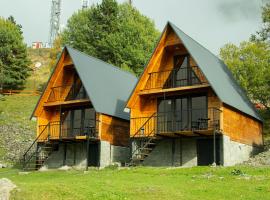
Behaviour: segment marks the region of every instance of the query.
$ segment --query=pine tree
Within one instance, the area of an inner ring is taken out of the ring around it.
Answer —
[[[21,27],[16,24],[15,19],[13,22],[9,19],[0,18],[0,87],[3,88],[14,89],[23,87],[24,84],[27,77],[29,76],[30,68],[29,69],[30,62],[27,56],[27,50],[26,46],[23,42],[23,38],[22,34]]]

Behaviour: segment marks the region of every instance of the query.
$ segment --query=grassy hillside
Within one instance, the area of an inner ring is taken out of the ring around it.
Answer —
[[[32,74],[31,75],[28,79],[25,86],[27,90],[28,89],[33,90],[37,89],[41,89],[43,85],[47,82],[48,78],[49,77],[51,73],[51,69],[50,65],[51,65],[50,53],[50,49],[33,49],[29,48],[28,51],[28,55],[31,61],[32,62],[31,67],[33,70]]]
[[[0,99],[0,138],[1,136],[0,145],[0,162],[6,162],[14,164],[18,161],[21,155],[24,151],[32,142],[36,135],[36,122],[32,121],[29,119],[38,99],[38,96],[27,96],[14,95],[10,96],[6,96]],[[25,89],[32,90],[41,89],[43,85],[47,82],[48,78],[51,73],[50,62],[50,49],[32,49],[28,48],[28,55],[32,62],[31,67],[33,70],[31,75],[26,82]]]
[[[207,200],[248,200],[259,199],[270,200],[270,168],[255,168],[241,167],[236,170],[232,168],[193,167],[195,168],[139,168],[115,170],[111,169],[97,170],[91,170],[87,173],[80,171],[71,171],[63,172],[59,171],[41,172],[35,172],[23,175],[18,175],[18,171],[12,172],[4,170],[0,171],[0,178],[5,177],[10,179],[17,185],[19,190],[13,192],[12,199],[28,199],[26,200],[37,199],[43,200],[52,199],[75,199],[79,200],[88,199],[156,199],[163,199],[196,200],[200,199]]]

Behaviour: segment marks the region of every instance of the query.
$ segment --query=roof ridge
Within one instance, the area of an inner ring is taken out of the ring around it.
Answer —
[[[199,45],[204,49],[208,51],[210,54],[218,59],[221,59],[219,57],[212,52],[207,48],[197,41],[184,32],[184,31],[174,24],[172,22],[168,21],[168,23],[173,27],[171,28],[176,28],[177,29],[184,33],[186,36],[195,42]]]
[[[68,49],[66,50],[71,49],[77,51],[77,52],[82,54],[86,56],[91,58],[92,59],[96,60],[105,64],[118,70],[118,71],[126,73],[134,77],[135,78],[137,78],[135,75],[130,72],[123,70],[121,68],[109,63],[102,60],[86,53],[78,50],[74,48],[67,45],[65,47]]]

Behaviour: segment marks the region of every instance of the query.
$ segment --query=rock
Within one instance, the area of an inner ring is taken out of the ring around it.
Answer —
[[[63,166],[57,169],[61,170],[66,171],[73,169],[69,166],[65,165],[66,166]]]
[[[30,173],[31,172],[20,172],[17,174],[22,175],[26,175]]]
[[[37,171],[43,172],[48,171],[48,167],[47,166],[43,166]]]
[[[9,179],[5,178],[1,178],[3,179],[0,179],[0,199],[3,200],[9,200],[10,194],[11,191],[16,188],[16,185],[12,183]]]
[[[266,141],[264,147],[264,151],[252,157],[247,161],[243,162],[244,165],[247,165],[255,167],[260,166],[270,166],[270,141]]]
[[[5,168],[8,167],[4,164],[0,163],[0,168]]]

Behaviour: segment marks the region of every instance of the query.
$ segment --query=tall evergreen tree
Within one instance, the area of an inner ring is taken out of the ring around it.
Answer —
[[[30,62],[27,56],[27,50],[26,46],[23,42],[23,37],[20,29],[16,23],[12,22],[8,19],[0,18],[0,78],[0,88],[9,88],[13,89],[22,87],[24,84],[26,79],[29,75],[30,70],[29,66]]]
[[[152,52],[159,33],[156,29],[154,23],[148,18],[139,13],[140,12],[127,3],[119,4],[114,0],[103,0],[101,4],[93,5],[90,9],[82,10],[72,16],[68,21],[67,27],[63,34],[63,43],[71,46],[88,54],[96,57],[127,70],[131,71],[138,75],[141,73]]]

